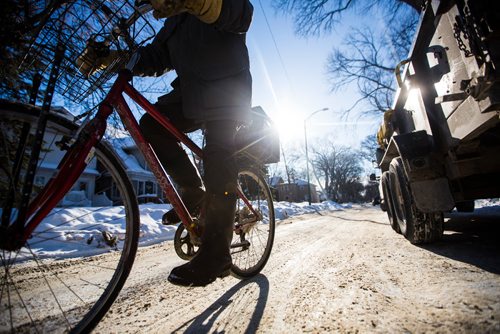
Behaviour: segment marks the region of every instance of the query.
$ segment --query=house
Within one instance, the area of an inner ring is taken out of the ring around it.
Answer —
[[[277,197],[277,201],[300,202],[309,201],[309,193],[311,196],[311,202],[315,203],[320,201],[318,193],[314,184],[309,184],[307,181],[298,179],[293,183],[284,183],[281,178],[281,182],[272,186],[276,189]],[[272,182],[276,182],[278,180],[273,179]]]
[[[162,202],[164,198],[163,192],[154,175],[147,165],[146,161],[142,153],[136,145],[132,138],[128,136],[128,137],[117,138],[110,140],[111,143],[116,153],[120,159],[127,174],[132,183],[134,189],[140,203],[149,201]]]
[[[274,189],[275,188],[280,184],[283,184],[284,182],[283,178],[280,176],[273,176],[268,179],[268,183],[270,187]]]
[[[62,206],[88,206],[93,205],[92,201],[95,193],[95,187],[96,177],[100,174],[97,168],[96,160],[94,158],[87,166],[68,194],[61,203]],[[37,170],[34,180],[34,186],[40,188],[48,182],[56,170],[58,165],[65,153],[57,148],[41,153],[43,159]],[[44,142],[57,142],[56,135],[48,130],[45,135]]]
[[[164,198],[163,192],[159,186],[153,174],[148,167],[144,158],[132,139],[132,138],[123,133],[116,132],[114,128],[110,126],[107,132],[115,132],[119,137],[108,140],[113,147],[132,184],[138,198],[139,203],[151,201],[162,202]],[[103,176],[95,159],[92,159],[89,163],[80,177],[68,193],[59,204],[61,206],[106,206],[115,204],[119,204],[120,197],[116,186],[110,183],[110,177]],[[65,153],[52,145],[50,150],[46,149],[43,153],[43,160],[37,170],[34,181],[34,186],[40,188],[48,182],[56,170],[59,162]],[[52,143],[57,141],[56,134],[47,129],[44,138],[44,142]],[[64,115],[72,116],[67,110],[61,107],[55,107],[53,110]]]

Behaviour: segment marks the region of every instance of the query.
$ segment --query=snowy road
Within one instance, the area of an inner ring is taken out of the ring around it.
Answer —
[[[96,329],[96,333],[123,332],[138,333],[188,333],[223,332],[227,333],[378,332],[384,333],[405,332],[475,333],[500,332],[500,218],[483,218],[471,223],[463,223],[471,217],[454,217],[447,222],[444,240],[431,246],[419,247],[410,244],[390,229],[385,214],[377,208],[365,207],[322,214],[310,214],[281,221],[276,231],[275,245],[270,260],[261,274],[251,280],[241,281],[231,277],[216,282],[205,288],[180,288],[167,283],[166,277],[173,266],[183,262],[176,257],[171,242],[142,249],[135,262],[133,271],[124,289],[108,314]]]

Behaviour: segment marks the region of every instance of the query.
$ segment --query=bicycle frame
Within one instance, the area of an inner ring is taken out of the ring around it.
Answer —
[[[129,70],[122,70],[113,85],[101,104],[95,117],[85,124],[81,129],[75,141],[59,164],[58,171],[30,204],[28,208],[26,222],[17,221],[14,225],[21,229],[23,245],[41,221],[62,199],[79,177],[86,167],[87,163],[92,159],[94,148],[104,135],[108,117],[116,110],[129,133],[144,156],[148,165],[155,176],[164,193],[176,211],[188,231],[197,234],[196,225],[193,218],[185,206],[150,145],[142,134],[139,125],[125,99],[123,93],[127,95],[195,154],[202,159],[203,151],[188,137],[180,131],[129,83],[133,77]],[[239,188],[238,195],[255,215],[259,215]]]

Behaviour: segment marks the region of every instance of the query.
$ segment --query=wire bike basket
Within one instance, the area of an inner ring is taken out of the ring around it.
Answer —
[[[46,8],[42,11],[46,16],[31,38],[29,45],[19,69],[21,73],[40,74],[42,86],[47,84],[50,74],[50,70],[58,52],[63,53],[55,88],[55,92],[72,101],[78,103],[91,96],[101,97],[106,89],[106,84],[127,61],[132,53],[140,46],[155,36],[155,28],[149,23],[152,17],[140,13],[134,5],[134,1],[120,0],[109,1],[105,0],[52,1],[53,8]],[[120,51],[120,55],[104,70],[97,71],[88,77],[81,73],[77,64],[77,59],[82,56],[90,40],[109,49]]]

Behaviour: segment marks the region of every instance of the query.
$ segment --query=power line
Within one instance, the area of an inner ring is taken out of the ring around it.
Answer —
[[[286,78],[288,82],[289,86],[293,94],[293,87],[291,83],[291,79],[290,78],[287,70],[282,57],[274,35],[271,28],[263,5],[262,4],[261,0],[259,0],[259,4],[261,8],[267,27],[272,39],[275,48],[281,65],[283,69]]]

